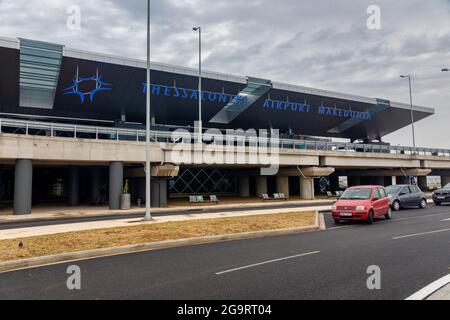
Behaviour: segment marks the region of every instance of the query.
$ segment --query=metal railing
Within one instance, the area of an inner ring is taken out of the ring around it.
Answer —
[[[0,133],[8,133],[40,136],[73,138],[78,139],[114,140],[119,141],[128,141],[145,142],[146,135],[145,130],[109,127],[101,127],[82,125],[45,122],[0,118]],[[231,140],[238,141],[246,145],[255,146],[257,142],[264,145],[286,149],[320,151],[376,153],[395,154],[403,154],[410,155],[415,153],[412,147],[371,144],[360,144],[336,142],[303,140],[287,139],[279,139],[275,140],[246,136],[235,135]],[[171,131],[151,131],[151,141],[161,143],[194,143],[196,139],[192,139],[193,133],[185,132],[178,132],[175,134]],[[450,149],[416,148],[416,154],[421,155],[441,157],[450,157]],[[274,141],[279,144],[274,146]]]

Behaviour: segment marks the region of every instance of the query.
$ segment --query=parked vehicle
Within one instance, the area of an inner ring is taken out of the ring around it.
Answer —
[[[450,202],[450,184],[447,184],[444,188],[437,190],[434,192],[433,193],[433,200],[436,205],[439,206],[443,203],[446,202]]]
[[[338,223],[343,220],[356,221],[366,221],[369,225],[373,223],[375,218],[383,216],[387,219],[392,219],[392,213],[389,198],[384,187],[378,186],[359,186],[357,187],[352,187],[347,189],[342,196],[332,207],[332,216],[335,222]]]
[[[424,210],[427,206],[427,199],[426,195],[418,186],[412,185],[394,185],[386,188],[386,192],[387,192],[390,199],[390,203],[392,211],[398,211],[403,208],[412,207],[418,207]]]

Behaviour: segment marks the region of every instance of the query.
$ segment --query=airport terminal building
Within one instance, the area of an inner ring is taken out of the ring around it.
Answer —
[[[177,66],[151,63],[151,87],[146,88],[146,61],[77,50],[60,45],[25,39],[0,39],[0,148],[0,192],[2,207],[13,207],[16,214],[30,213],[31,205],[59,202],[74,206],[84,203],[109,203],[111,208],[117,208],[124,181],[128,180],[133,200],[144,199],[145,121],[146,90],[150,90],[152,110],[151,119],[158,151],[152,159],[156,169],[152,173],[152,201],[154,206],[166,206],[168,198],[202,194],[249,197],[283,190],[287,195],[313,198],[314,194],[329,188],[337,190],[339,176],[349,176],[349,184],[368,183],[391,184],[393,175],[401,178],[408,176],[425,177],[432,173],[445,177],[450,154],[445,150],[422,149],[422,158],[412,154],[409,148],[395,148],[382,141],[383,137],[411,124],[411,106],[379,98],[370,98],[280,83],[267,79],[205,71],[202,75],[202,93],[198,92],[198,70]],[[186,163],[175,165],[165,151],[172,142],[169,138],[170,132],[182,128],[189,131],[198,119],[198,99],[202,100],[202,117],[204,129],[280,130],[280,173],[274,176],[259,176],[259,166],[251,163],[239,165]],[[414,121],[420,121],[434,114],[433,108],[413,106]],[[348,138],[349,144],[333,144],[332,138]]]

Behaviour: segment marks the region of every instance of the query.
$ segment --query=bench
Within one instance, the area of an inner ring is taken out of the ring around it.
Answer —
[[[273,198],[269,197],[269,195],[267,194],[262,194],[262,199],[265,201],[269,201],[288,200],[284,193],[274,193],[273,196]]]
[[[204,197],[205,196],[199,195],[197,196],[189,196],[189,200],[190,204],[218,204],[219,202],[219,201],[216,195],[210,195],[209,197],[209,201],[206,201]]]

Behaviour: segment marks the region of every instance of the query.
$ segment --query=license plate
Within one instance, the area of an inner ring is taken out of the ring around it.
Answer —
[[[340,213],[340,216],[343,217],[351,217],[354,215],[351,213]]]

